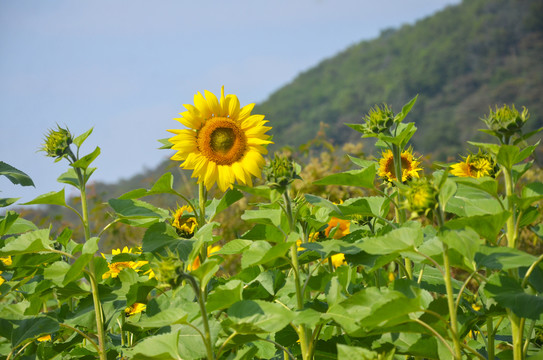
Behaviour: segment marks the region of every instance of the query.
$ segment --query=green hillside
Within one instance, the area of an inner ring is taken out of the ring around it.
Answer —
[[[344,123],[360,123],[362,117],[373,104],[387,102],[397,111],[410,99],[419,94],[418,101],[408,120],[415,121],[419,129],[413,141],[416,151],[443,159],[448,155],[456,155],[468,139],[473,140],[474,129],[481,128],[479,118],[487,113],[490,105],[515,103],[518,107],[526,106],[532,115],[531,128],[542,125],[543,104],[541,100],[543,89],[543,0],[465,0],[459,5],[450,7],[413,25],[383,31],[377,39],[359,43],[298,76],[292,83],[286,85],[257,107],[256,111],[265,115],[272,122],[275,145],[299,145],[313,138],[322,122],[330,125],[327,134],[336,145],[357,139],[359,135],[347,127]]]

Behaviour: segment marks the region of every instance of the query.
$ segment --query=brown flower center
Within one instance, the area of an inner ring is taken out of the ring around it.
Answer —
[[[242,129],[233,121],[227,118],[221,117],[216,117],[208,119],[198,133],[197,138],[198,147],[201,153],[209,160],[214,162],[218,165],[230,165],[242,158],[247,148],[247,139]]]

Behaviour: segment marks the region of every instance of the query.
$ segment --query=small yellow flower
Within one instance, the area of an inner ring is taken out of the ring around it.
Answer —
[[[183,206],[178,208],[173,216],[174,220],[173,221],[172,226],[176,228],[178,235],[185,238],[191,238],[194,234],[195,230],[197,226],[197,220],[193,215],[189,215],[192,213],[192,209],[188,206]]]
[[[113,278],[117,278],[120,272],[124,269],[129,268],[139,272],[141,267],[148,264],[148,261],[122,261],[118,262],[108,263],[108,271],[102,275],[102,279]],[[123,253],[132,253],[137,254],[142,253],[138,250],[130,249],[125,246],[122,250],[116,249],[112,250],[112,255],[117,255]],[[148,275],[150,279],[154,277],[154,274],[152,270],[145,272],[144,274]],[[105,256],[102,252],[102,255],[105,259]]]
[[[490,155],[481,153],[474,155],[468,155],[465,159],[465,161],[461,162],[451,165],[451,174],[460,177],[468,177],[479,178],[485,176],[493,176],[495,172],[495,164],[493,160]]]
[[[12,261],[11,256],[6,256],[8,257],[0,257],[0,261],[6,266],[8,266],[12,265]]]
[[[51,335],[49,334],[47,335],[45,335],[37,338],[37,341],[40,342],[51,341],[52,339]]]
[[[0,285],[2,285],[5,281],[5,280],[1,275],[0,277]],[[2,273],[2,271],[0,271],[0,276]]]
[[[337,229],[333,236],[336,240],[337,239],[341,238],[350,233],[350,221],[348,220],[344,220],[334,217],[332,217],[328,224],[327,228],[324,231],[324,232],[327,238],[334,228],[338,228]]]
[[[136,315],[134,314],[140,313],[146,309],[146,305],[145,304],[136,302],[130,306],[129,306],[124,310],[126,315],[129,316]]]
[[[337,253],[339,254],[332,255],[331,258],[332,265],[336,268],[344,264],[346,264],[345,257],[346,256],[342,253]]]
[[[418,166],[421,164],[418,160],[414,158],[411,149],[409,149],[402,152],[401,157],[402,179],[402,183],[413,178],[419,178],[419,172],[423,169]],[[378,175],[385,180],[390,181],[397,180],[396,173],[394,166],[394,159],[393,154],[391,150],[388,150],[382,153],[382,157],[379,162],[379,168]]]
[[[222,248],[218,245],[214,245],[212,246],[208,246],[207,251],[207,255],[209,258],[213,254],[221,249]],[[200,260],[197,256],[192,265],[189,265],[187,268],[188,271],[193,271],[199,268],[200,264]]]

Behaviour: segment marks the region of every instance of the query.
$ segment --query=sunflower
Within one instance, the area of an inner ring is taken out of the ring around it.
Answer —
[[[5,266],[9,266],[12,265],[12,261],[11,256],[6,256],[8,257],[0,257],[0,262],[2,262]]]
[[[332,217],[328,224],[326,229],[324,231],[325,236],[328,237],[333,230],[337,228],[337,229],[333,235],[333,238],[337,239],[341,238],[346,235],[349,234],[350,230],[350,221],[348,220],[344,220],[334,217]]]
[[[53,341],[52,340],[52,338],[50,334],[46,335],[36,338],[38,339],[35,339],[39,342]]]
[[[194,234],[195,230],[197,226],[197,219],[192,215],[188,215],[192,213],[192,209],[188,206],[182,206],[176,210],[173,216],[172,226],[176,228],[176,231],[178,235],[184,238],[191,238]]]
[[[419,178],[418,172],[422,170],[419,166],[420,162],[415,159],[410,148],[401,153],[402,183],[413,178]],[[388,181],[398,180],[397,179],[394,167],[394,163],[393,154],[390,149],[382,153],[382,157],[379,162],[379,176]]]
[[[146,309],[146,305],[142,303],[135,302],[135,303],[130,306],[124,309],[126,316],[131,316],[141,312]]]
[[[148,261],[120,261],[116,262],[108,263],[108,271],[102,275],[102,279],[113,278],[117,278],[119,274],[123,269],[130,268],[139,273],[141,267],[148,264]],[[132,253],[137,254],[142,253],[138,250],[130,249],[125,246],[122,250],[116,249],[112,250],[112,255],[114,256],[123,253]],[[143,274],[148,275],[150,279],[155,277],[154,273],[151,268]],[[102,252],[102,257],[106,258],[104,254]]]
[[[209,257],[216,252],[222,249],[221,248],[219,245],[215,245],[211,246],[210,244],[207,249],[207,256]],[[196,258],[191,265],[188,265],[187,270],[189,271],[193,271],[199,268],[200,264],[200,259],[201,258],[197,257]]]
[[[495,164],[491,157],[487,154],[480,153],[475,155],[468,155],[465,159],[465,161],[461,162],[451,165],[451,174],[460,177],[468,177],[479,178],[485,176],[493,176],[495,172]]]
[[[205,98],[199,91],[194,97],[194,105],[183,105],[188,110],[179,114],[183,117],[175,119],[188,128],[180,130],[167,130],[176,135],[169,139],[177,153],[171,157],[172,160],[183,161],[180,166],[185,169],[193,170],[192,177],[198,177],[198,183],[203,183],[208,190],[216,183],[223,192],[232,187],[234,182],[252,186],[252,176],[261,177],[261,170],[266,161],[261,155],[267,153],[266,145],[271,144],[270,136],[265,133],[272,128],[263,125],[267,122],[262,115],[250,115],[255,104],[250,104],[241,108],[237,95],[224,95],[224,87],[222,87],[220,101],[213,93],[204,90]]]

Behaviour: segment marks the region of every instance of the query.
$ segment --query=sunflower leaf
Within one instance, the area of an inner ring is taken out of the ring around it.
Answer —
[[[86,132],[80,135],[73,140],[73,143],[78,147],[80,147],[86,139],[90,136],[93,131],[93,127]]]
[[[359,170],[353,170],[335,174],[329,175],[312,183],[318,185],[332,185],[355,186],[367,188],[374,188],[374,181],[377,170],[375,165]]]
[[[6,177],[14,184],[18,184],[24,186],[35,186],[33,182],[29,176],[25,173],[2,161],[0,161],[0,174]]]

